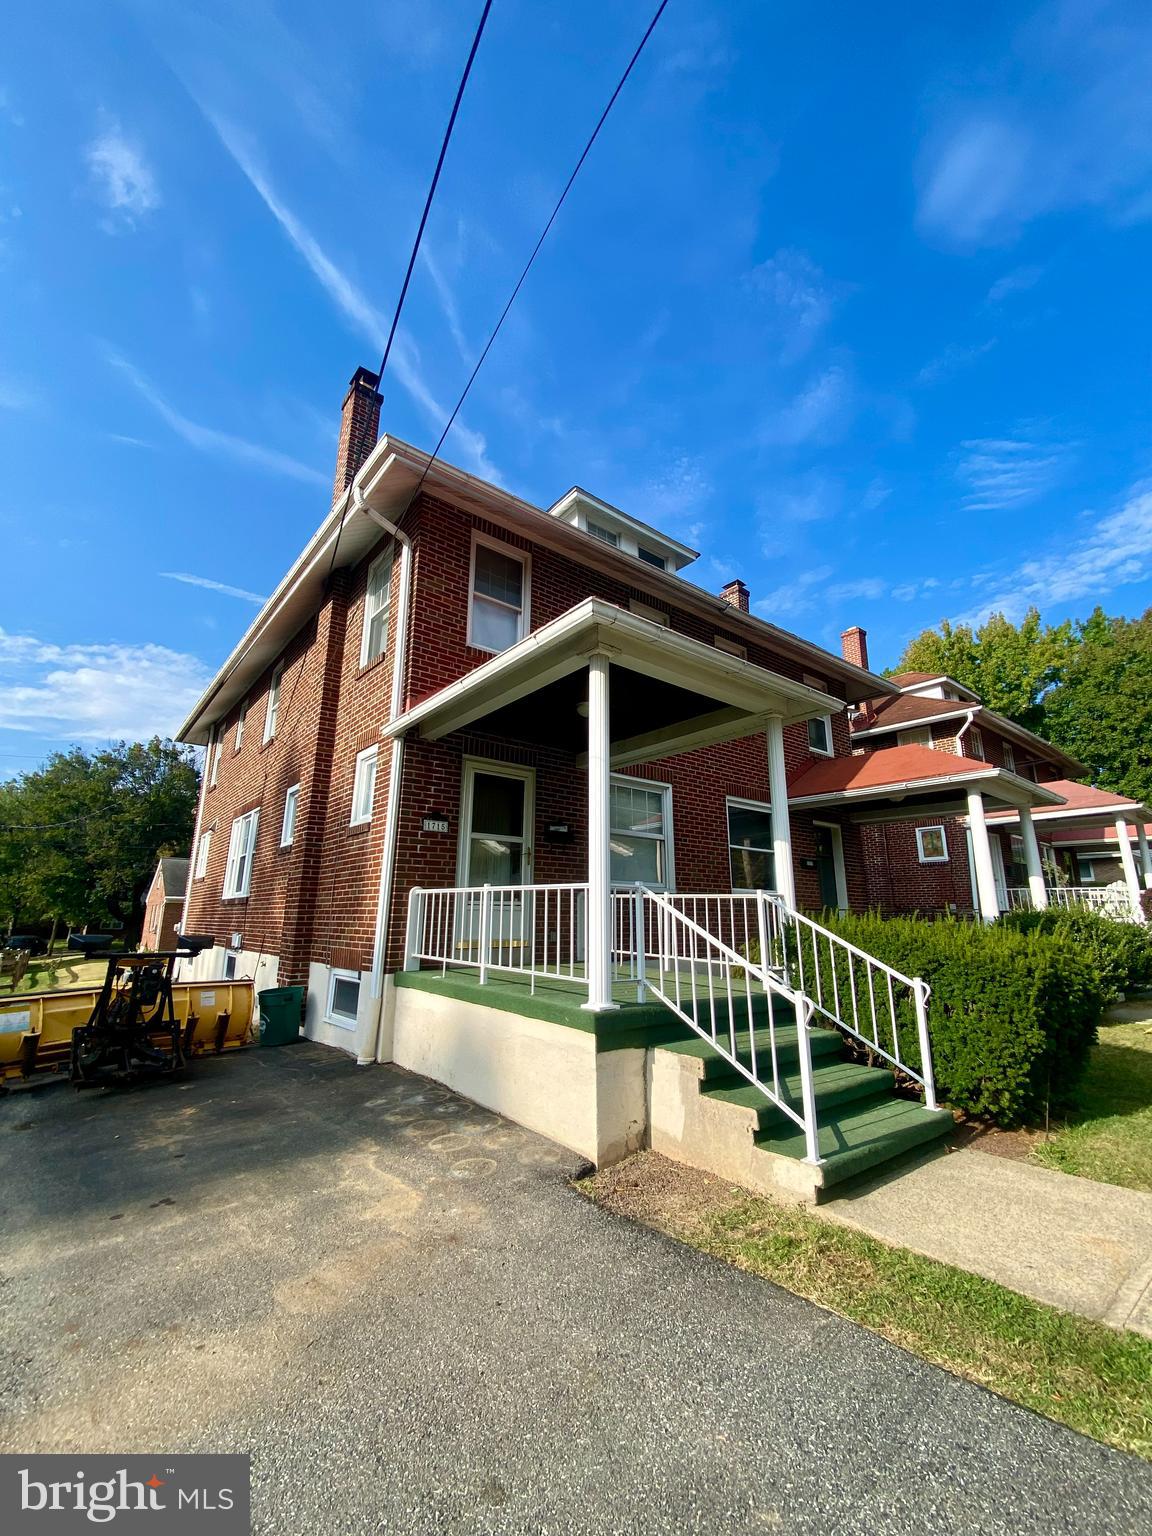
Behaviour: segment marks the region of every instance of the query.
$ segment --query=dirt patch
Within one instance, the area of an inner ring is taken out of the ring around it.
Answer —
[[[1036,1147],[1051,1139],[1051,1133],[1041,1129],[1025,1129],[1007,1130],[975,1122],[965,1122],[957,1125],[953,1143],[954,1150],[971,1149],[1012,1160],[1029,1161]]]
[[[709,1173],[676,1163],[652,1152],[642,1151],[578,1183],[576,1187],[615,1213],[676,1236],[685,1236],[698,1228],[711,1216],[731,1206],[733,1199],[741,1197],[744,1192]]]

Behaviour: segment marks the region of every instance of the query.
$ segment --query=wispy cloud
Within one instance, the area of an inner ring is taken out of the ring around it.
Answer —
[[[961,622],[978,623],[994,612],[1002,612],[1016,620],[1030,607],[1053,608],[1086,598],[1101,598],[1120,587],[1152,578],[1152,483],[1137,484],[1119,508],[1094,523],[1090,531],[1078,537],[1072,532],[1042,556],[1021,562],[1016,569],[985,579],[988,595],[975,607],[957,619]]]
[[[1043,269],[1038,266],[1021,266],[1006,273],[990,286],[985,302],[989,306],[999,305],[1013,294],[1029,290],[1043,277]]]
[[[748,279],[749,286],[770,308],[774,328],[778,335],[782,362],[793,361],[808,352],[831,318],[836,301],[845,290],[844,285],[830,283],[820,269],[804,251],[786,247],[752,269]]]
[[[917,383],[926,386],[936,383],[954,374],[988,353],[997,345],[997,338],[991,338],[981,343],[967,346],[951,344],[921,368],[917,376]]]
[[[439,264],[425,245],[421,248],[420,259],[432,282],[454,343],[463,361],[470,367],[475,363],[475,354],[464,333],[455,293]]]
[[[969,511],[1013,509],[1033,501],[1057,484],[1068,464],[1071,452],[1067,446],[1040,442],[1022,437],[967,440],[961,444],[962,455],[957,466],[957,477],[965,487],[962,504]]]
[[[772,622],[784,620],[808,610],[814,603],[833,573],[833,566],[825,564],[797,572],[787,581],[752,603],[753,610],[760,616]]]
[[[233,460],[269,472],[311,484],[328,487],[328,477],[314,468],[287,455],[193,421],[176,410],[135,366],[117,353],[109,353],[108,361],[126,377],[133,387],[174,433],[190,446],[204,453]]]
[[[824,443],[834,440],[845,427],[851,408],[851,385],[846,370],[838,365],[833,365],[820,374],[790,402],[773,416],[765,426],[764,437],[767,442],[780,446],[795,447],[810,443]]]
[[[265,596],[212,579],[198,576],[193,574],[167,571],[159,573],[161,577],[211,591],[259,605],[263,605],[266,600]]]
[[[192,708],[211,676],[200,658],[156,645],[53,643],[28,635],[14,635],[0,630],[0,662],[5,668],[6,685],[0,692],[0,729],[36,734],[59,740],[145,740],[156,734],[169,735]]]
[[[926,234],[958,245],[1005,244],[1036,218],[1061,210],[1098,208],[1120,223],[1152,218],[1152,13],[1144,3],[1104,3],[1100,0],[1058,0],[1041,8],[1016,34],[1004,58],[983,73],[980,98],[950,105],[932,132],[921,161],[918,223]]]
[[[155,176],[139,145],[125,135],[117,122],[109,119],[84,151],[94,192],[114,216],[105,227],[134,226],[137,221],[160,205],[161,199]]]
[[[819,471],[814,471],[775,486],[760,497],[757,508],[759,528],[763,539],[764,554],[770,559],[778,556],[781,527],[810,524],[831,518],[839,512],[843,503],[843,491],[839,482]]]
[[[261,165],[255,148],[239,131],[201,105],[201,109],[223,145],[337,309],[355,332],[366,338],[382,354],[389,326],[385,317],[347,273],[335,263],[305,225],[278,195]],[[399,333],[393,346],[390,363],[400,384],[439,428],[449,416],[423,379],[416,345]],[[486,439],[457,421],[450,438],[468,461],[468,467],[484,478],[500,483],[501,476],[487,455]]]

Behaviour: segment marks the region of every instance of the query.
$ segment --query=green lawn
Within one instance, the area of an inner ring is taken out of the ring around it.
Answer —
[[[106,961],[81,959],[78,955],[57,955],[52,955],[51,962],[45,956],[33,959],[22,981],[16,990],[16,995],[33,992],[99,987],[102,983],[106,972]],[[0,987],[0,1003],[13,994],[6,981]]]
[[[1125,1011],[1129,1017],[1103,1023],[1081,1087],[1077,1111],[1073,1119],[1033,1151],[1033,1159],[1052,1169],[1139,1190],[1152,1192],[1152,1007],[1137,1009],[1130,1006]],[[1145,1012],[1144,1018],[1134,1019],[1131,1014]]]
[[[810,1212],[731,1188],[720,1180],[645,1154],[592,1177],[581,1186],[591,1198],[863,1325],[929,1361],[1094,1438],[1152,1460],[1152,1340],[1072,1316],[1030,1300],[995,1283],[825,1221]]]

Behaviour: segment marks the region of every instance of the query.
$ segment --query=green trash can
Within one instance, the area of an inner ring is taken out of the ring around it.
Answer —
[[[275,1046],[294,1042],[299,1038],[304,994],[302,985],[264,990],[258,994],[259,1015],[260,1019],[259,1034],[261,1046]]]

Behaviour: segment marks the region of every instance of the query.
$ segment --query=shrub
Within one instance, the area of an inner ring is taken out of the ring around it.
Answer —
[[[990,1118],[1000,1126],[1011,1126],[1041,1118],[1047,1106],[1068,1104],[1083,1071],[1104,1004],[1097,968],[1079,950],[1055,934],[1022,932],[1012,926],[863,915],[824,915],[823,923],[861,949],[910,976],[921,976],[931,989],[928,1019],[939,1100],[971,1115]],[[897,993],[901,1058],[918,1067],[920,1055],[912,1000]],[[836,961],[836,980],[842,999],[849,999],[854,984],[860,1019],[870,1021],[870,1002],[861,966],[850,977],[846,955]],[[829,988],[833,980],[826,945],[820,945],[822,984]],[[814,990],[811,948],[806,955],[808,991]]]
[[[1152,936],[1143,924],[1119,921],[1085,907],[1068,906],[1038,911],[1026,910],[1009,912],[1001,920],[1002,924],[1021,932],[1047,934],[1074,945],[1091,961],[1099,976],[1106,1004],[1118,1001],[1128,992],[1148,985],[1152,980]]]

